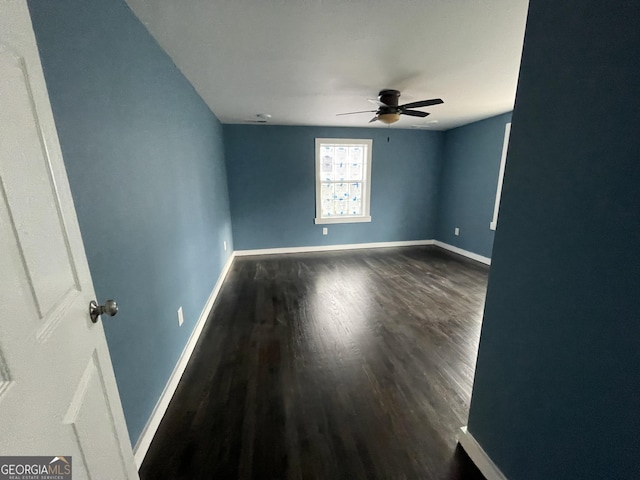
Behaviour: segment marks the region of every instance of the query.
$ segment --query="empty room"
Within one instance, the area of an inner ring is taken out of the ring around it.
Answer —
[[[59,478],[150,479],[242,478],[287,479],[379,478],[453,480],[636,479],[639,475],[637,427],[640,394],[637,301],[640,290],[640,222],[638,146],[640,65],[637,59],[639,7],[630,2],[474,1],[323,1],[11,0],[0,2],[0,252],[0,476],[54,474]]]

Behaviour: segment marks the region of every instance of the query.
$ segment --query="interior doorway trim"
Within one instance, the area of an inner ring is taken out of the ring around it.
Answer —
[[[499,469],[469,431],[468,430],[467,426],[462,426],[458,435],[458,441],[469,457],[487,480],[507,480],[506,476]]]

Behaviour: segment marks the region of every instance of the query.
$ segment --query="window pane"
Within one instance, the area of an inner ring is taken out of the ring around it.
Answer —
[[[321,145],[321,157],[322,161],[321,168],[321,180],[333,180],[333,161],[335,152],[333,146]]]
[[[350,200],[349,203],[349,214],[352,215],[363,215],[362,208],[362,203],[360,199],[356,200],[358,201]]]
[[[349,195],[350,195],[349,190],[349,184],[345,183],[337,183],[335,184],[334,185],[334,197],[335,199],[344,200],[348,199]]]
[[[332,198],[322,199],[322,217],[329,217],[335,215],[334,203],[334,199]]]
[[[347,159],[348,148],[341,146],[335,146],[334,165],[334,180],[343,180],[347,179],[348,171],[348,157]]]
[[[352,215],[363,215],[362,206],[362,183],[351,183],[349,186],[349,213]]]
[[[362,174],[363,176],[363,167],[362,163],[351,163],[349,166],[349,173],[348,178],[351,180],[361,180],[363,179]]]
[[[348,200],[345,198],[341,199],[336,199],[334,202],[334,207],[335,215],[339,216],[348,214]]]
[[[360,146],[352,146],[354,147],[350,147],[349,151],[350,157],[350,162],[355,163],[363,163],[364,155],[364,149]]]
[[[321,188],[321,198],[323,201],[326,200],[333,200],[334,198],[334,185],[330,183],[322,183]]]
[[[362,192],[362,183],[357,182],[355,183],[351,183],[349,186],[349,197],[354,200],[355,200],[354,196],[361,200]]]

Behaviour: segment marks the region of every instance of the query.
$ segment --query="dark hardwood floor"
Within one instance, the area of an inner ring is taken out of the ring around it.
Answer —
[[[483,478],[456,443],[457,429],[466,424],[487,280],[488,268],[433,247],[407,247],[403,248],[245,257],[236,258],[189,364],[141,468],[141,479],[423,479],[446,480]]]

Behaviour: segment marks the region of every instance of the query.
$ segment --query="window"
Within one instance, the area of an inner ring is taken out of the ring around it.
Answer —
[[[336,139],[316,138],[316,224],[343,223],[370,222],[370,188],[372,139]]]
[[[494,209],[493,218],[490,224],[490,230],[496,230],[500,203],[501,198],[503,181],[506,162],[507,153],[510,134],[511,127],[511,123],[507,123],[505,127],[505,132],[504,137],[502,154],[501,161],[498,178],[498,182],[496,195]]]

